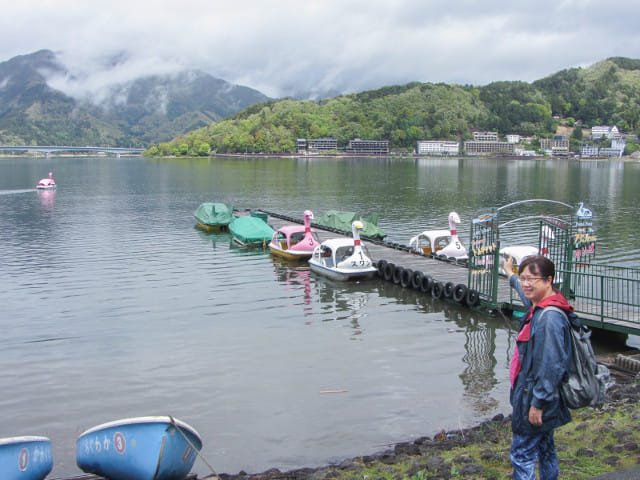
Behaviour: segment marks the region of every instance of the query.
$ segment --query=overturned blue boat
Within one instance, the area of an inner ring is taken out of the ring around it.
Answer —
[[[77,441],[77,466],[86,473],[94,474],[114,480],[182,480],[188,475],[202,446],[202,441],[197,431],[187,424],[169,416],[153,416],[123,419],[96,426],[82,433]]]
[[[53,467],[53,460],[51,442],[47,437],[33,436],[0,438],[0,477],[3,480],[43,480]]]

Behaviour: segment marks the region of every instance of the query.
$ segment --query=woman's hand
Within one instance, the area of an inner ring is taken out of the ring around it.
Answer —
[[[538,427],[542,425],[542,417],[543,411],[533,406],[531,406],[529,412],[529,422],[534,426]]]
[[[513,268],[514,260],[512,256],[505,256],[507,257],[503,257],[502,267],[508,279],[510,279],[513,274]]]

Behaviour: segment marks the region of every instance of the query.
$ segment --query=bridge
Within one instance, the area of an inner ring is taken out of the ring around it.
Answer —
[[[46,157],[49,157],[51,153],[57,152],[80,153],[101,153],[112,154],[119,158],[122,155],[138,155],[143,153],[145,149],[141,148],[102,147],[92,146],[14,146],[0,146],[0,151],[13,152],[44,153]]]

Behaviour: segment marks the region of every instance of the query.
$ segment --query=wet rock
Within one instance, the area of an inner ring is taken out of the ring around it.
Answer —
[[[350,470],[357,469],[358,465],[352,460],[348,459],[343,461],[339,464],[337,468],[341,470]]]
[[[620,458],[616,456],[610,456],[603,459],[603,463],[604,463],[611,466],[615,466],[619,464],[620,462]]]
[[[461,455],[453,459],[453,462],[457,464],[468,464],[473,463],[476,461],[475,460],[472,456],[468,455]]]
[[[610,452],[613,453],[621,453],[623,450],[623,446],[621,445],[608,445],[604,447]]]
[[[415,444],[407,443],[400,443],[395,446],[394,451],[397,456],[403,454],[412,456],[420,454],[420,446]]]
[[[477,475],[483,473],[485,469],[482,465],[477,464],[473,463],[469,463],[461,467],[458,471],[459,475],[462,475],[465,479],[469,475]]]
[[[617,431],[612,433],[612,436],[620,441],[622,439],[633,435],[633,432],[630,430],[620,430],[622,431]]]
[[[598,453],[593,449],[585,447],[581,447],[576,453],[576,455],[582,457],[595,457]]]

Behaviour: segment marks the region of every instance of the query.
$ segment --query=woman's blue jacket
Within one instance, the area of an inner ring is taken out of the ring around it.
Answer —
[[[520,358],[521,369],[511,390],[510,401],[513,408],[512,421],[512,432],[522,435],[528,435],[546,432],[571,421],[571,415],[564,399],[559,390],[560,383],[570,367],[571,357],[571,335],[567,318],[555,309],[544,310],[544,306],[552,305],[564,310],[567,315],[575,317],[570,306],[563,295],[558,293],[547,299],[534,309],[530,321],[525,314],[520,326],[520,331],[529,320],[531,324],[529,341],[518,341],[518,351]],[[530,405],[543,410],[543,424],[539,427],[533,426],[528,419]],[[533,303],[525,297],[518,277],[514,274],[510,279],[510,285],[517,290],[525,306],[530,309]]]

